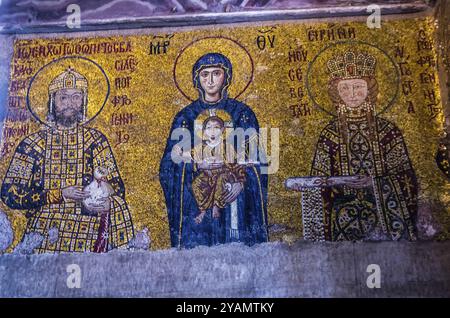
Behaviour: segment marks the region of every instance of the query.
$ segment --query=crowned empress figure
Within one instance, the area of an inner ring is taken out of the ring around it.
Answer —
[[[328,124],[319,135],[311,170],[311,175],[325,177],[327,186],[320,187],[320,203],[323,212],[319,214],[323,225],[320,230],[310,229],[309,234],[313,233],[311,239],[337,241],[346,240],[355,241],[368,239],[383,240],[416,240],[415,222],[417,213],[417,199],[418,187],[416,177],[402,133],[395,124],[377,115],[375,111],[377,106],[378,84],[375,76],[376,58],[368,53],[349,50],[330,59],[327,64],[330,76],[328,87],[328,92],[337,112],[337,117]]]
[[[53,78],[48,89],[48,108],[47,121],[39,131],[24,138],[15,150],[1,188],[1,199],[11,209],[25,211],[27,219],[25,234],[38,233],[43,237],[42,243],[34,251],[39,253],[48,252],[106,252],[112,249],[127,246],[128,242],[134,235],[132,219],[125,198],[125,189],[111,148],[106,137],[99,131],[86,126],[88,99],[88,80],[74,69],[70,68]],[[111,194],[89,205],[83,203],[90,196],[85,187],[95,181],[93,173],[99,169],[105,172],[102,181],[112,188]]]

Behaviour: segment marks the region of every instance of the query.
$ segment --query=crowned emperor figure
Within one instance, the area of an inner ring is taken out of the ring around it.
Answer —
[[[100,131],[85,126],[88,103],[88,79],[70,67],[54,78],[50,83],[48,90],[48,107],[47,122],[39,131],[24,138],[15,150],[1,188],[1,199],[11,209],[24,211],[27,218],[25,234],[38,233],[43,237],[42,243],[34,251],[38,253],[49,252],[106,252],[114,248],[125,247],[134,235],[132,219],[125,198],[125,189],[111,148],[106,137]],[[92,193],[87,191],[87,186],[95,182],[110,190],[107,195],[95,200],[91,197]]]
[[[323,229],[315,234],[317,239],[336,241],[346,240],[355,241],[368,239],[395,240],[416,240],[415,222],[417,211],[417,197],[418,187],[416,178],[402,134],[396,125],[374,113],[377,106],[378,84],[375,76],[376,58],[368,53],[349,50],[340,55],[336,55],[326,63],[329,73],[328,93],[337,113],[337,117],[324,128],[317,143],[311,171],[312,176],[332,177],[328,185],[321,188],[321,194],[323,205]],[[338,180],[341,186],[333,186],[332,180]]]

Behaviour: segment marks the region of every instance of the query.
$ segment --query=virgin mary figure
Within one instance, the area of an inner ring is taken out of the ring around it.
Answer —
[[[337,118],[333,120],[323,129],[318,140],[311,170],[311,176],[322,177],[319,197],[313,209],[315,213],[311,214],[306,208],[303,213],[314,218],[322,217],[323,225],[320,230],[314,229],[306,229],[313,240],[325,240],[338,241],[345,240],[356,241],[365,239],[384,240],[416,240],[415,222],[417,211],[417,197],[418,187],[415,173],[408,155],[408,151],[401,132],[395,124],[375,114],[375,108],[377,103],[378,85],[375,75],[376,58],[369,53],[350,51],[329,60],[327,64],[330,76],[328,89],[329,95],[337,111]],[[323,214],[318,211],[319,205],[323,205]],[[307,225],[310,220],[303,220]]]
[[[204,245],[208,246],[232,242],[242,242],[248,245],[267,241],[267,174],[261,174],[261,164],[257,162],[245,166],[243,178],[229,183],[226,188],[220,189],[222,205],[201,211],[193,190],[193,182],[200,173],[210,172],[210,175],[219,175],[212,171],[223,168],[223,163],[213,162],[200,163],[193,161],[186,160],[179,162],[173,161],[173,155],[187,153],[189,150],[179,148],[180,138],[172,138],[173,132],[181,130],[188,133],[191,150],[196,147],[195,134],[196,121],[202,113],[210,113],[210,117],[217,117],[217,113],[224,112],[230,120],[230,127],[236,130],[240,128],[244,131],[251,130],[256,136],[259,132],[259,127],[257,119],[253,111],[245,104],[229,97],[227,92],[232,80],[232,65],[227,57],[219,53],[208,53],[197,60],[193,67],[192,73],[193,83],[199,94],[199,98],[183,109],[175,116],[160,165],[160,181],[165,197],[170,228],[171,246],[181,248],[192,248],[199,245]],[[200,190],[196,186],[196,194]]]

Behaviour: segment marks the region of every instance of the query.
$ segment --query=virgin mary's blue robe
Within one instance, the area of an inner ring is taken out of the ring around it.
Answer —
[[[255,115],[251,109],[243,103],[227,97],[212,105],[204,102],[200,98],[183,109],[175,116],[160,166],[160,181],[165,197],[170,228],[171,244],[174,247],[192,248],[199,245],[204,245],[208,246],[238,241],[250,245],[268,241],[267,224],[267,174],[261,174],[260,164],[246,167],[246,180],[242,191],[237,198],[238,232],[234,231],[231,227],[231,203],[223,209],[219,218],[212,218],[212,214],[209,209],[200,225],[195,223],[195,217],[200,213],[192,189],[192,183],[196,175],[194,164],[189,162],[173,163],[171,156],[172,149],[180,140],[171,140],[172,132],[178,128],[184,128],[189,130],[191,138],[191,146],[194,146],[194,122],[198,115],[204,111],[213,108],[219,110],[223,110],[229,114],[232,120],[234,129],[239,128],[245,129],[254,128],[259,134],[259,126]]]

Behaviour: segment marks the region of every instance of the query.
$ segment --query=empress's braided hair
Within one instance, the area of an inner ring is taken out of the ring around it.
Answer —
[[[376,128],[376,123],[375,119],[374,108],[376,104],[378,93],[378,83],[374,77],[361,77],[361,79],[365,80],[367,84],[368,93],[365,102],[369,104],[369,110],[365,112],[365,115],[368,123],[371,140],[374,140],[375,136]],[[347,121],[347,113],[340,111],[340,107],[346,107],[340,96],[338,90],[338,84],[342,79],[336,78],[329,81],[328,92],[331,100],[338,114],[339,129],[342,135],[343,139],[346,144],[348,143],[348,136],[346,127]]]

